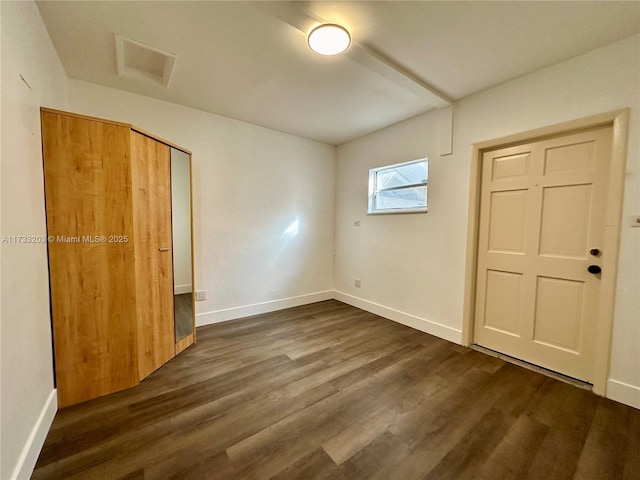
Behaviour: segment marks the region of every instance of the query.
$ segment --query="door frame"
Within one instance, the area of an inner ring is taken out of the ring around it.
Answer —
[[[606,201],[604,238],[602,250],[608,253],[602,259],[601,295],[598,315],[594,361],[593,393],[605,396],[610,364],[612,332],[621,229],[625,171],[627,155],[627,141],[629,117],[629,108],[595,115],[472,144],[470,175],[468,219],[463,315],[462,344],[468,346],[473,343],[475,312],[477,264],[481,186],[482,176],[482,158],[484,151],[533,142],[578,131],[606,126],[613,126],[613,132],[610,171]]]

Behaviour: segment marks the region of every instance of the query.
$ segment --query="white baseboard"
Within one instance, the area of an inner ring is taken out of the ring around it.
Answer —
[[[624,404],[640,409],[640,387],[632,385],[612,379],[609,379],[607,383],[606,397]]]
[[[190,284],[186,285],[175,285],[174,288],[174,295],[190,293],[192,293],[192,286],[193,285]]]
[[[255,315],[284,309],[332,299],[334,298],[334,292],[330,290],[303,295],[237,307],[196,314],[196,326],[202,326]]]
[[[387,307],[338,291],[324,291],[310,294],[243,306],[196,314],[196,326],[203,326],[264,313],[270,312],[331,299],[335,299],[356,307],[376,314],[410,327],[458,344],[462,343],[462,331],[450,327]]]
[[[57,410],[57,392],[54,388],[50,393],[33,428],[25,445],[12,475],[12,480],[23,480],[31,478],[35,466],[45,440],[53,421]]]
[[[462,344],[462,331],[448,326],[406,313],[357,297],[338,291],[334,291],[334,298],[345,303],[381,316],[426,333],[439,337],[457,344]]]

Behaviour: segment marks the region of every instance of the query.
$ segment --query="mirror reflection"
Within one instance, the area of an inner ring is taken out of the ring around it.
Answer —
[[[191,246],[191,216],[190,193],[190,156],[182,151],[172,148],[171,153],[172,222],[173,236],[174,301],[175,315],[175,327],[176,343],[193,333],[194,324],[193,319],[193,298]]]

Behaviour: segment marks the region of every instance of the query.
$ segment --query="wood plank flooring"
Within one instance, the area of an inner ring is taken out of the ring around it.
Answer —
[[[640,411],[490,356],[464,348],[333,300],[200,328],[197,343],[133,388],[58,411],[32,479],[132,480],[141,479],[298,479],[365,480],[498,479],[640,479]]]

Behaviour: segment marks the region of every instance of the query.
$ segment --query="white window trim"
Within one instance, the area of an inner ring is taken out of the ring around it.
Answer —
[[[427,170],[428,168],[428,157],[418,159],[370,169],[369,172],[368,195],[368,204],[367,215],[390,215],[417,213],[424,213],[428,212],[428,205],[424,207],[375,210],[375,195],[378,191],[375,184],[378,172],[427,161]],[[426,183],[421,183],[409,185],[404,185],[400,187],[394,187],[381,190],[382,191],[401,189],[423,186],[428,187],[428,177]]]

